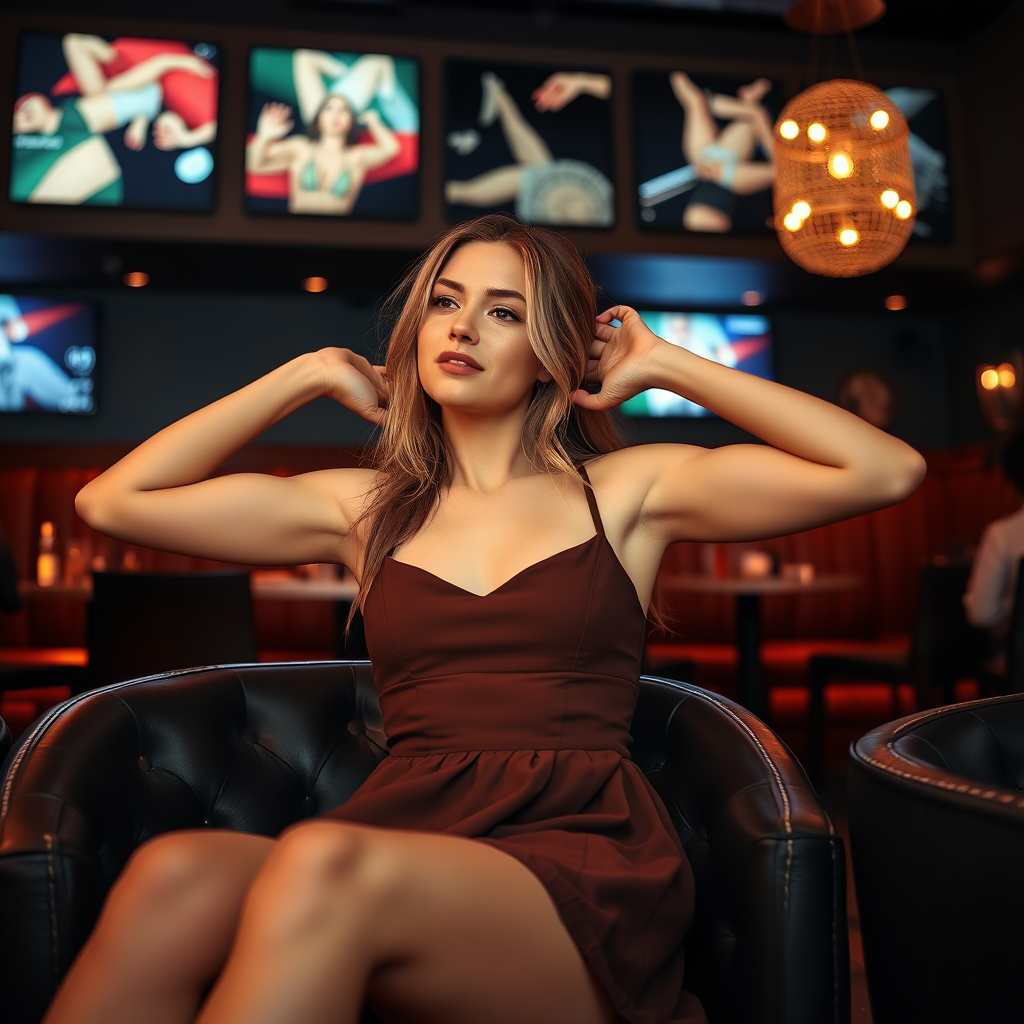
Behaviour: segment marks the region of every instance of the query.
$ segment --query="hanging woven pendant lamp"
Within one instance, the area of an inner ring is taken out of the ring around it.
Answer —
[[[815,84],[788,102],[775,125],[775,163],[774,202],[775,226],[784,250],[800,267],[822,276],[851,277],[874,272],[892,261],[903,249],[912,232],[916,209],[907,120],[883,91],[858,80],[840,79]],[[802,0],[786,14],[791,26],[818,36],[845,29],[855,58],[851,31],[878,18],[885,10],[880,0]]]
[[[774,202],[775,224],[782,246],[793,261],[810,272],[831,277],[852,277],[874,272],[892,261],[903,249],[912,231],[916,207],[907,122],[893,102],[879,89],[855,80],[833,80],[812,86],[785,105],[776,127]]]

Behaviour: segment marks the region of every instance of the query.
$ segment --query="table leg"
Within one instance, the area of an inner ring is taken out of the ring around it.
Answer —
[[[738,694],[740,703],[763,721],[768,721],[768,703],[764,682],[760,655],[761,637],[760,594],[737,594],[736,607],[736,638],[738,653]]]

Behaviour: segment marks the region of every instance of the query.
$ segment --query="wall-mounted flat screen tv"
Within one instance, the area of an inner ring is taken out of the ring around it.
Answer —
[[[774,381],[773,351],[771,327],[767,317],[755,314],[726,314],[666,311],[637,311],[649,328],[661,338],[711,360]],[[714,415],[701,406],[670,391],[651,388],[631,398],[621,406],[621,411],[628,416],[644,418],[681,417],[706,417]]]
[[[643,229],[689,231],[707,233],[763,233],[772,231],[773,126],[783,104],[780,84],[766,77],[688,73],[682,69],[671,71],[636,70],[633,77],[633,90],[639,223]]]
[[[910,131],[909,143],[917,206],[912,240],[942,243],[952,241],[955,235],[948,171],[948,146],[944,97],[937,90],[929,88],[898,86],[885,90],[887,95],[906,117]]]
[[[615,219],[611,123],[612,78],[607,71],[552,65],[449,60],[446,65],[446,136],[445,201],[448,218],[456,221],[498,211],[514,213],[522,222],[571,227],[612,227]]]
[[[250,52],[248,125],[246,147],[245,202],[249,212],[385,219],[414,219],[418,212],[419,135],[419,60],[410,57],[310,49],[257,48]]]
[[[196,211],[207,211],[213,208],[219,85],[219,47],[207,42],[67,33],[25,32],[20,36],[9,192],[11,202]]]
[[[95,308],[91,303],[74,300],[0,294],[0,413],[28,413],[45,412],[84,415],[95,413],[97,372]]]

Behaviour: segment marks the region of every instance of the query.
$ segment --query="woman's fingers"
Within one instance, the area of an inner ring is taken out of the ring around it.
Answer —
[[[594,411],[602,411],[612,407],[615,403],[610,400],[600,392],[595,394],[591,394],[582,389],[575,390],[571,397],[572,403],[578,407]]]

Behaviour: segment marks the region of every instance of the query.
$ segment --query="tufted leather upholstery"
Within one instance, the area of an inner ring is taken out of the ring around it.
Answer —
[[[852,749],[849,808],[852,852],[869,989],[875,1024],[942,1024],[967,1021],[978,1024],[1021,1020],[1020,972],[1024,957],[1024,757],[1024,693],[920,712],[878,728],[860,739]]]
[[[113,685],[74,698],[42,718],[10,757],[0,807],[0,988],[9,1024],[36,1022],[96,918],[103,898],[134,847],[168,829],[209,826],[273,834],[295,821],[330,809],[346,800],[387,752],[369,664],[363,661],[232,666],[179,672]],[[849,1018],[843,847],[795,760],[770,730],[739,706],[692,685],[644,677],[634,727],[633,755],[663,797],[687,849],[697,881],[697,914],[688,938],[687,985],[705,1001],[712,1024],[764,1022],[803,1024],[845,1024]]]

